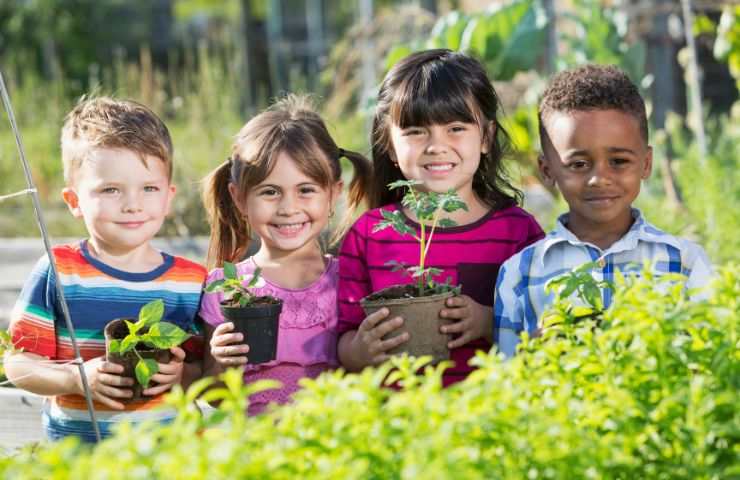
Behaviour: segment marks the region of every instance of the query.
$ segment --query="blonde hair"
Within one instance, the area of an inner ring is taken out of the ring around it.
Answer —
[[[173,147],[168,129],[159,117],[146,106],[130,100],[119,100],[108,97],[87,98],[83,97],[80,101],[65,118],[61,134],[61,148],[65,182],[71,183],[76,172],[94,148],[124,149],[132,151],[140,155],[142,162],[146,165],[145,157],[149,154],[165,162],[169,180],[172,175]]]
[[[251,235],[249,225],[230,196],[228,186],[231,182],[236,185],[240,197],[244,198],[249,190],[264,180],[273,169],[280,153],[284,152],[294,159],[302,172],[325,188],[331,188],[341,180],[340,156],[350,160],[354,168],[354,175],[349,187],[349,205],[335,237],[339,237],[349,225],[353,211],[365,201],[371,176],[370,162],[360,154],[338,148],[328,131],[324,122],[314,109],[309,96],[288,95],[249,121],[236,136],[229,159],[214,170],[204,179],[203,202],[208,214],[211,232],[207,263],[208,269],[220,266],[226,261],[239,261],[247,251]]]

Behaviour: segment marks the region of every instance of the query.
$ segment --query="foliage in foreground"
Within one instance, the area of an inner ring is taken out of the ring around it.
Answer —
[[[521,354],[505,364],[494,354],[477,356],[478,369],[462,384],[441,390],[442,367],[428,367],[420,378],[413,374],[419,364],[407,358],[398,359],[387,381],[400,381],[404,388],[399,392],[379,387],[392,368],[388,365],[350,376],[338,371],[307,382],[294,405],[258,418],[244,418],[245,394],[259,387],[242,385],[237,370],[224,374],[225,388],[206,394],[224,400],[216,414],[205,419],[191,402],[205,386],[202,381],[187,392],[177,391],[168,400],[182,412],[172,426],[137,430],[123,427],[116,436],[91,450],[70,439],[0,460],[0,475],[4,478],[105,479],[208,478],[660,478],[736,478],[740,473],[740,419],[736,397],[740,382],[740,356],[737,331],[740,290],[740,267],[723,268],[710,300],[692,303],[671,279],[618,280],[614,303],[604,314],[599,328],[593,321],[562,324],[559,334],[524,342]]]

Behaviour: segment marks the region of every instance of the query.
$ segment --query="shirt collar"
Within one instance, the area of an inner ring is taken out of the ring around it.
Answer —
[[[645,220],[640,210],[632,207],[631,212],[634,221],[627,233],[604,251],[592,244],[580,240],[566,226],[569,216],[569,212],[559,216],[553,231],[549,232],[544,240],[542,257],[543,264],[548,250],[555,245],[563,243],[568,243],[575,246],[589,246],[602,252],[602,256],[609,254],[635,249],[639,241],[668,244],[676,248],[681,248],[676,238],[660,230]]]

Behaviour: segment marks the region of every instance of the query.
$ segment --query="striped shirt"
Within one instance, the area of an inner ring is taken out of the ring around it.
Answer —
[[[105,355],[104,327],[111,320],[118,318],[136,318],[141,307],[153,299],[162,299],[166,305],[163,321],[171,322],[192,333],[196,333],[200,328],[195,321],[206,271],[203,267],[186,259],[162,253],[163,263],[151,272],[135,273],[120,271],[90,256],[86,240],[78,243],[53,247],[60,280],[62,284],[81,355],[85,361]],[[75,358],[70,338],[57,296],[55,280],[46,255],[37,262],[25,284],[11,316],[10,331],[16,348],[54,360],[71,360]],[[51,440],[74,434],[88,441],[95,440],[84,397],[76,395],[58,395],[45,402],[43,417],[46,433]],[[149,420],[167,421],[174,417],[174,412],[154,408],[162,405],[163,394],[140,401],[127,403],[125,411],[113,410],[95,401],[96,415],[102,434],[108,436],[111,425],[124,420],[138,422]],[[189,355],[198,354],[197,335],[183,346]]]
[[[509,257],[542,237],[543,233],[534,218],[519,207],[512,207],[497,211],[492,210],[472,224],[436,229],[427,257],[427,266],[443,270],[437,279],[443,281],[450,277],[453,284],[461,284],[463,293],[482,305],[491,307],[493,303],[493,290],[500,265]],[[383,218],[379,208],[367,212],[359,218],[345,237],[340,252],[339,284],[338,288],[339,318],[338,330],[340,334],[350,330],[356,330],[365,316],[359,301],[370,293],[392,285],[410,283],[411,279],[400,271],[394,271],[385,263],[392,259],[411,266],[418,263],[420,245],[410,236],[403,236],[389,228],[373,233],[373,229]],[[467,363],[477,350],[488,350],[492,346],[482,338],[451,351],[450,359],[456,364],[445,372],[442,382],[447,385],[464,379],[472,369]],[[407,218],[406,222],[420,234],[419,225]],[[381,207],[385,210],[402,210],[398,204]]]
[[[709,259],[701,247],[690,241],[672,236],[658,229],[646,221],[637,209],[632,209],[634,222],[626,234],[605,250],[580,240],[567,228],[568,214],[564,214],[558,219],[555,229],[542,240],[513,256],[502,266],[496,288],[494,311],[494,329],[499,349],[507,356],[514,355],[519,339],[519,334],[524,331],[531,333],[537,329],[538,321],[546,307],[553,303],[554,293],[546,294],[544,287],[549,280],[588,262],[597,262],[598,267],[591,273],[597,281],[613,281],[615,271],[619,270],[626,274],[639,274],[645,262],[650,262],[655,274],[680,273],[687,277],[687,288],[704,287],[714,274]],[[612,303],[612,293],[610,289],[602,289],[602,301],[606,308]]]

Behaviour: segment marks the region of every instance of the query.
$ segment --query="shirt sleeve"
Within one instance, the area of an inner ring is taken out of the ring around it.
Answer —
[[[56,312],[56,287],[48,259],[45,255],[37,262],[25,283],[18,299],[11,314],[9,330],[15,348],[31,353],[54,359],[56,355],[57,346],[55,326]]]
[[[340,336],[347,331],[356,329],[365,317],[364,312],[359,302],[364,297],[371,293],[371,284],[367,266],[366,236],[363,231],[365,229],[363,217],[357,221],[344,238],[339,254],[339,275],[337,296],[339,317],[337,330]]]
[[[716,274],[706,253],[702,247],[692,242],[688,242],[688,247],[684,249],[686,256],[684,266],[684,272],[688,277],[686,285],[687,289],[696,291],[691,298],[695,300],[699,300],[706,299],[709,295],[709,291],[707,287],[716,276]]]
[[[516,292],[517,286],[520,282],[516,262],[520,255],[516,255],[503,264],[498,275],[494,299],[494,338],[499,350],[508,358],[514,356],[519,340],[519,334],[524,330],[524,317],[520,299]]]
[[[219,325],[225,321],[220,309],[220,303],[223,298],[223,292],[211,292],[211,293],[204,291],[201,299],[200,308],[198,314],[201,319],[207,324],[214,327]],[[205,286],[209,285],[212,282],[223,278],[223,269],[217,268],[210,272],[205,282]]]

